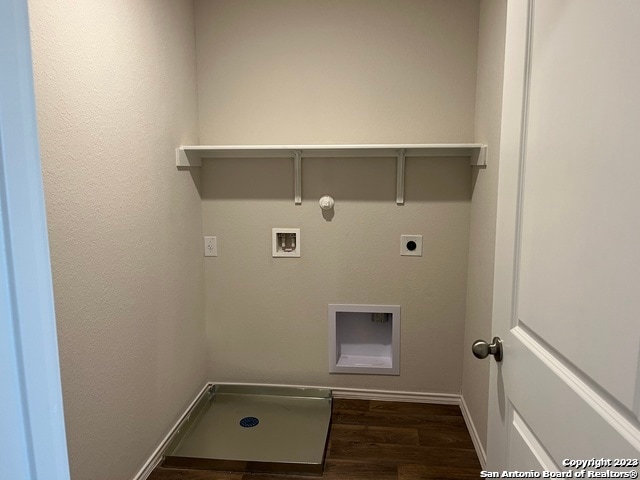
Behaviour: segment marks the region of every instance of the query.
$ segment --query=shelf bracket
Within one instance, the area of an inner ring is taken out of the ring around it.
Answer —
[[[293,150],[294,170],[294,201],[295,205],[301,205],[302,201],[301,197],[302,177],[302,152],[299,150]]]
[[[470,155],[470,166],[476,166],[487,167],[487,161],[488,149],[487,145],[483,145],[478,148],[473,150]]]
[[[181,148],[176,148],[176,167],[198,167],[202,166],[202,159],[199,152],[195,151],[190,151],[188,152]]]
[[[397,173],[396,196],[396,201],[397,205],[403,205],[404,203],[405,172],[405,161],[406,149],[399,149],[397,155]]]

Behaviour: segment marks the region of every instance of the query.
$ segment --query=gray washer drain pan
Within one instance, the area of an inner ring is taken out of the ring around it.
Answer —
[[[331,391],[327,389],[288,387],[272,387],[232,385],[213,385],[195,405],[164,453],[163,467],[208,469],[212,470],[322,475],[331,414]]]

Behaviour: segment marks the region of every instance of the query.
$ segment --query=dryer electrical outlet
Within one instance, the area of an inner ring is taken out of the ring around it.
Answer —
[[[400,256],[422,256],[422,235],[401,235]]]

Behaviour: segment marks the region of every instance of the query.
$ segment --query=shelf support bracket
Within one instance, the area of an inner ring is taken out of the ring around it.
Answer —
[[[405,161],[406,149],[399,149],[397,155],[397,173],[396,196],[396,201],[397,205],[403,205],[404,203],[405,172]]]
[[[302,179],[302,152],[299,150],[293,150],[294,170],[294,201],[295,205],[301,205],[302,201],[301,197]]]
[[[190,151],[188,152],[181,148],[176,148],[176,167],[198,167],[202,166],[202,160],[199,152]]]
[[[478,148],[472,151],[470,157],[470,162],[471,166],[475,166],[486,167],[487,165],[488,145],[483,145]]]

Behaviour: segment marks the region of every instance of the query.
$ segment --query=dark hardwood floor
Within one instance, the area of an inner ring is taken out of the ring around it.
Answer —
[[[414,480],[437,479],[464,479],[479,478],[480,465],[462,416],[458,406],[340,399],[334,399],[330,435],[323,477],[317,477],[267,474],[251,474],[175,469],[157,467],[148,480],[284,480],[321,478],[331,480]]]

